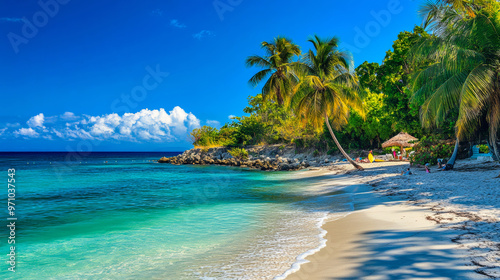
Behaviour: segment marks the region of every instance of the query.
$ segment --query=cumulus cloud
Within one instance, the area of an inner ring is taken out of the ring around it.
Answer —
[[[68,121],[70,121],[78,119],[78,118],[74,113],[70,112],[65,112],[65,113],[61,115],[61,119]]]
[[[233,115],[230,115],[229,114],[228,119],[233,119],[237,116]]]
[[[31,128],[22,128],[14,132],[15,135],[18,136],[23,136],[31,138],[37,138],[39,137],[39,133],[37,133],[34,129],[30,127]]]
[[[84,116],[77,116],[72,113],[67,112],[59,117],[50,117],[44,118],[43,113],[33,117],[27,122],[30,128],[21,128],[12,134],[17,137],[21,136],[25,137],[36,138],[40,136],[49,140],[54,138],[58,139],[73,140],[81,139],[102,140],[113,140],[137,142],[147,141],[164,142],[184,141],[188,138],[188,134],[192,129],[200,127],[200,121],[193,113],[187,113],[182,107],[177,106],[168,112],[164,109],[154,110],[144,109],[135,113],[127,113],[120,115],[115,113],[98,116],[82,115]],[[53,118],[55,121],[51,123],[44,122],[44,119]]]
[[[27,121],[28,126],[31,128],[39,127],[43,127],[44,119],[44,114],[42,113],[39,114],[31,118]]]
[[[185,24],[181,23],[176,19],[172,19],[170,22],[170,25],[174,27],[182,29],[188,27]]]
[[[215,36],[215,35],[212,31],[208,30],[203,30],[198,33],[194,34],[193,33],[193,37],[199,40],[202,40],[203,38]]]

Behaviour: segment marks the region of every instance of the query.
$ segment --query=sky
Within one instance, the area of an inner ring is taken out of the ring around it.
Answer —
[[[316,1],[213,0],[155,1],[151,0],[111,1],[46,0],[34,1],[0,0],[0,78],[0,151],[180,151],[192,147],[189,136],[190,130],[204,125],[219,126],[229,121],[229,116],[242,114],[248,96],[260,93],[260,86],[252,89],[247,82],[259,68],[245,68],[245,58],[250,55],[264,55],[259,44],[281,35],[291,39],[306,52],[311,46],[307,39],[316,34],[322,37],[338,36],[341,41],[340,49],[351,51],[356,66],[366,61],[381,63],[399,32],[412,29],[421,22],[417,14],[420,1],[402,0],[364,1]]]

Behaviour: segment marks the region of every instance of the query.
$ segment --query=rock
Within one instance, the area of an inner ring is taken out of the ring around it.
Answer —
[[[169,163],[170,162],[170,158],[164,157],[163,157],[157,161],[159,162],[157,163]]]
[[[290,170],[290,165],[289,165],[286,163],[282,163],[279,165],[279,169],[285,171]]]

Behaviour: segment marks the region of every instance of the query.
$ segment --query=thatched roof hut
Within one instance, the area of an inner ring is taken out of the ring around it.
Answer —
[[[382,145],[383,148],[387,147],[398,146],[402,148],[405,147],[412,147],[416,144],[412,143],[408,143],[411,141],[417,141],[418,139],[412,136],[407,133],[402,132],[390,139],[384,142]]]

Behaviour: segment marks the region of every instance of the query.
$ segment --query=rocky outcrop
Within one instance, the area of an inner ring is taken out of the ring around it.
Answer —
[[[243,167],[268,171],[287,171],[304,169],[311,166],[315,167],[326,166],[339,161],[341,159],[337,156],[321,155],[313,155],[313,153],[296,153],[294,146],[267,145],[265,146],[253,146],[245,147],[249,154],[248,159],[235,159],[228,153],[228,148],[224,147],[205,149],[193,149],[185,151],[183,154],[168,158],[164,157],[157,161],[160,163],[168,163],[178,165],[184,164],[211,165],[219,165]]]

